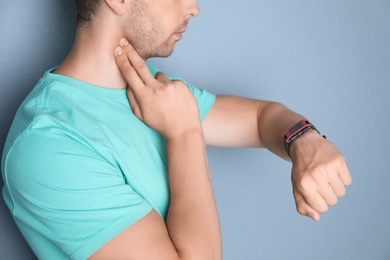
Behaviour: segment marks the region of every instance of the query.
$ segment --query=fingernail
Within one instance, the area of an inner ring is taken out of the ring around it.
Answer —
[[[117,47],[115,50],[116,55],[118,55],[118,56],[123,54],[123,49],[121,47]]]
[[[129,43],[127,39],[123,38],[120,42],[121,45],[123,46],[127,46]]]
[[[309,213],[309,217],[313,219],[314,221],[318,222],[319,220],[315,215],[311,213],[310,215]]]

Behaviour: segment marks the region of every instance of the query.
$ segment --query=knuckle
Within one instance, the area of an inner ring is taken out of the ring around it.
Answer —
[[[148,91],[144,90],[145,91],[139,91],[136,96],[137,101],[138,101],[140,106],[142,106],[143,102],[148,102],[148,100],[150,93],[149,95]]]
[[[143,70],[147,67],[146,66],[145,62],[141,61],[138,61],[134,63],[133,66],[136,70]]]
[[[340,167],[346,164],[346,158],[342,155],[340,154],[335,161],[335,164]]]
[[[328,211],[329,208],[328,205],[321,205],[323,206],[319,206],[318,211],[321,215],[322,214]]]
[[[169,81],[164,84],[166,89],[172,89],[176,86],[175,85],[172,81]]]
[[[300,205],[297,205],[297,212],[301,215],[306,215],[307,213],[304,207]]]
[[[320,181],[320,182],[324,180],[325,176],[326,176],[322,170],[318,168],[317,168],[313,170],[311,174],[316,181]]]
[[[119,67],[122,71],[122,72],[126,73],[130,70],[129,67],[130,67],[127,59],[122,59],[117,62]]]
[[[158,96],[162,94],[162,92],[163,94],[165,89],[162,87],[158,85],[150,89],[150,94],[155,95],[153,96]]]
[[[304,191],[305,190],[312,186],[313,181],[312,180],[312,179],[307,176],[304,176],[298,180],[296,185],[298,190],[300,191]]]
[[[133,73],[132,69],[131,67],[125,68],[127,67],[123,67],[122,75],[124,76],[128,83],[131,82],[132,77]]]
[[[325,166],[329,168],[337,167],[341,167],[345,165],[346,163],[346,158],[340,153],[330,158],[330,159],[326,165]]]

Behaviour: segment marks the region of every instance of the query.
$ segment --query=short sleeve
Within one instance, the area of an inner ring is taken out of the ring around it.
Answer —
[[[216,97],[215,95],[203,89],[196,88],[195,86],[179,77],[175,76],[168,76],[169,79],[174,80],[180,80],[184,82],[190,89],[194,95],[198,103],[200,114],[201,120],[203,120],[211,109],[215,101]],[[149,69],[154,77],[158,71],[160,70],[155,66],[151,64],[148,64]]]
[[[97,152],[79,137],[55,128],[27,130],[14,145],[7,156],[5,171],[7,189],[13,205],[12,209],[15,219],[24,226],[23,233],[28,238],[30,233],[48,243],[59,249],[68,259],[86,259],[97,250],[124,230],[146,215],[152,209],[151,205],[132,189],[131,184],[127,183],[118,166],[99,156]],[[45,248],[36,244],[35,249],[38,257],[45,255]],[[30,243],[40,243],[39,239]]]
[[[203,89],[199,89],[194,86],[190,83],[184,81],[189,88],[190,88],[194,95],[198,103],[199,108],[200,110],[200,114],[201,120],[203,120],[211,109],[215,101],[216,97],[215,95]]]

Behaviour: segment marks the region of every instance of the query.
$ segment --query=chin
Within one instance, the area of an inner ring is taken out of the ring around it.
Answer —
[[[173,54],[175,48],[175,44],[163,44],[165,45],[160,45],[160,47],[157,47],[148,51],[150,51],[148,56],[150,57],[148,58],[166,58]]]
[[[147,59],[150,58],[166,58],[170,56],[174,51],[173,49],[171,50],[162,51],[151,53],[148,55],[147,54]]]

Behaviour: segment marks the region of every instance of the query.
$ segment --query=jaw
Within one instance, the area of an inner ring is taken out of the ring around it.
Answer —
[[[139,55],[145,60],[149,59],[150,58],[166,58],[170,56],[174,51],[175,47],[175,43],[171,43],[173,44],[165,44],[161,45],[158,47],[152,47],[147,49],[143,48],[135,48]]]

